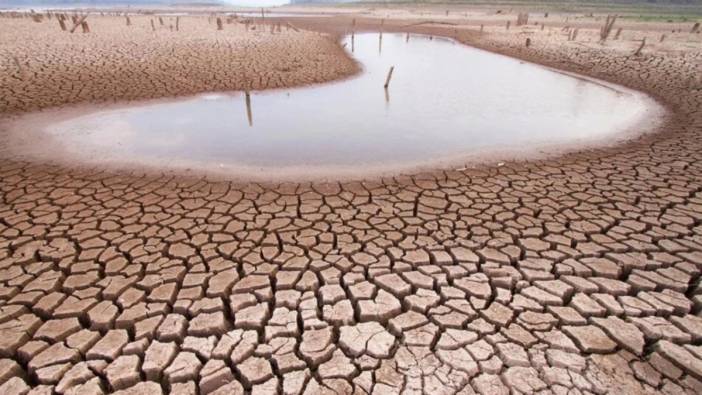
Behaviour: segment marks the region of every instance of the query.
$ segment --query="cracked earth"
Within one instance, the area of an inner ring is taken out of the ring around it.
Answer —
[[[16,159],[5,146],[0,175],[0,394],[159,394],[275,394],[511,393],[578,394],[702,393],[702,287],[702,172],[700,52],[647,51],[637,57],[598,47],[576,46],[535,38],[533,48],[523,49],[522,37],[512,34],[479,35],[438,27],[411,30],[451,36],[480,47],[612,81],[651,93],[672,111],[661,131],[616,147],[596,149],[547,160],[352,182],[259,184],[57,167]],[[31,110],[55,101],[19,82],[11,86],[12,104],[2,107],[6,112]],[[5,22],[34,29],[45,25],[27,19]],[[2,48],[18,49],[3,31]],[[67,92],[65,102],[81,101]]]

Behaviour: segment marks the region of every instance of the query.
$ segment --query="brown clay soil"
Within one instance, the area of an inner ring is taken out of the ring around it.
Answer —
[[[501,20],[484,15],[484,32],[476,25],[414,24],[419,19],[400,16],[382,21],[382,29],[450,36],[469,44],[528,60],[622,84],[651,94],[671,111],[660,131],[614,148],[593,149],[554,159],[347,182],[261,184],[56,167],[13,159],[5,146],[0,173],[0,393],[87,394],[120,391],[124,394],[346,393],[615,394],[702,394],[702,287],[702,112],[700,35],[672,32],[669,24],[628,24],[620,39],[597,44],[597,21],[586,21],[575,40],[568,42],[565,17],[552,14],[544,31],[538,26],[505,28]],[[127,99],[241,87],[253,80],[229,75],[227,64],[201,56],[205,48],[239,59],[248,74],[270,76],[244,88],[318,82],[354,73],[354,66],[325,36],[292,30],[279,36],[260,36],[253,51],[249,35],[215,35],[204,17],[198,20],[204,41],[189,41],[164,28],[154,37],[140,21],[147,39],[138,41],[114,20],[90,17],[92,33],[70,39],[30,20],[1,20],[0,53],[21,57],[31,75],[21,78],[6,59],[2,64],[2,111],[15,112],[80,101]],[[294,25],[335,35],[350,30],[352,17],[294,19]],[[356,30],[378,30],[382,20],[365,16],[356,20]],[[111,47],[95,41],[103,34],[122,43]],[[210,77],[189,82],[190,68]],[[644,35],[648,43],[639,56],[632,55]],[[295,58],[300,69],[280,70]],[[196,23],[181,17],[181,30]],[[244,62],[237,53],[250,49]]]
[[[219,90],[261,90],[320,83],[344,77],[357,72],[357,66],[338,45],[335,37],[308,31],[296,31],[284,24],[271,26],[256,24],[248,25],[223,18],[223,30],[218,32],[215,18],[203,16],[181,17],[175,32],[175,17],[163,17],[163,25],[155,18],[144,16],[130,16],[131,25],[127,26],[125,17],[109,17],[91,16],[87,20],[92,33],[83,35],[80,28],[74,33],[62,32],[55,17],[36,24],[27,18],[2,18],[2,37],[0,43],[0,113],[22,112],[73,103],[85,103],[156,98]],[[151,20],[155,20],[156,31],[152,31]],[[69,30],[73,23],[66,21]]]

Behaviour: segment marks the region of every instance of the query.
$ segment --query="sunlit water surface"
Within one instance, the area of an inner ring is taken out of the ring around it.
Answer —
[[[301,168],[311,170],[406,167],[414,164],[438,162],[447,158],[471,159],[485,153],[510,151],[521,153],[543,146],[606,140],[645,118],[653,111],[652,101],[643,94],[570,76],[535,65],[461,45],[449,40],[396,34],[361,34],[343,39],[343,44],[363,66],[363,72],[355,77],[335,83],[302,88],[250,93],[250,111],[243,93],[205,95],[165,102],[148,102],[117,109],[100,110],[45,125],[43,129],[73,156],[96,162],[110,161],[171,167],[181,166],[209,169],[247,168],[262,171]],[[390,66],[396,66],[388,91],[383,86]]]

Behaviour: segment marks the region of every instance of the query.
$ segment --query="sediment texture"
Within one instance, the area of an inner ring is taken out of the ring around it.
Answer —
[[[330,81],[350,75],[357,71],[357,64],[343,52],[333,37],[307,31],[298,31],[287,25],[244,24],[242,19],[223,23],[223,30],[217,30],[216,19],[205,17],[180,17],[176,32],[174,17],[163,17],[163,25],[155,18],[136,16],[130,17],[132,25],[127,26],[125,17],[110,17],[90,16],[87,20],[92,33],[82,34],[80,28],[72,34],[61,30],[55,17],[36,24],[29,19],[2,18],[2,34],[0,43],[0,113],[21,112],[68,104],[168,97],[210,91],[275,89]],[[154,20],[156,31],[152,31],[150,20]]]
[[[701,55],[646,53],[638,57],[614,55],[605,49],[578,49],[536,42],[530,51],[519,49],[520,38],[461,36],[463,40],[546,63],[601,76],[655,93],[674,112],[662,132],[613,149],[592,150],[558,159],[349,183],[260,185],[63,169],[6,159],[0,162],[0,393],[131,393],[338,393],[587,394],[702,393],[702,331],[700,274],[702,270],[702,113],[702,91],[688,80],[699,68]]]

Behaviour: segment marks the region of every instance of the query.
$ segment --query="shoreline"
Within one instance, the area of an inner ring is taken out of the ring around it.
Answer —
[[[59,106],[34,113],[20,114],[5,122],[0,122],[0,129],[9,134],[5,143],[23,159],[47,165],[78,169],[85,167],[109,172],[126,173],[136,172],[153,175],[166,174],[176,176],[201,177],[223,181],[268,183],[283,182],[343,182],[381,179],[389,177],[492,166],[498,163],[511,162],[515,164],[559,158],[568,154],[596,149],[613,149],[649,135],[658,133],[670,117],[669,110],[645,93],[607,81],[529,61],[539,67],[602,86],[615,91],[637,95],[648,102],[646,112],[652,114],[643,114],[633,123],[601,137],[580,139],[565,143],[530,144],[520,147],[485,149],[463,154],[446,155],[436,159],[404,163],[362,164],[351,166],[258,166],[238,165],[234,163],[220,164],[218,168],[212,163],[164,158],[100,159],[77,158],[58,142],[49,145],[51,149],[42,148],[36,142],[54,138],[41,131],[51,123],[103,111],[111,111],[146,105],[184,101],[208,95],[242,94],[242,91],[214,91],[185,96],[162,97],[157,99],[110,103]],[[327,85],[342,83],[349,78],[357,78],[364,72],[360,66],[359,73],[329,82],[304,86],[255,91],[263,94],[292,89],[313,89]],[[493,52],[447,37],[455,43],[488,52]],[[23,128],[24,124],[34,129],[29,136]],[[350,52],[345,51],[347,56],[356,61]]]

